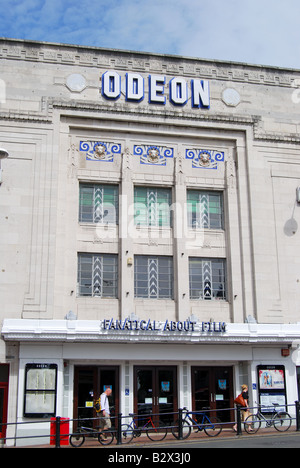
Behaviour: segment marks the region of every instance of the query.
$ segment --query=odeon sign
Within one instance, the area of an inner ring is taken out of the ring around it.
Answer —
[[[149,75],[147,79],[137,73],[126,73],[125,78],[125,82],[122,83],[121,76],[115,71],[106,71],[101,78],[101,92],[103,97],[110,100],[118,100],[123,92],[125,95],[126,101],[137,102],[143,101],[145,97],[145,80],[148,80],[148,100],[149,104],[156,104],[165,105],[167,98],[165,92],[166,84],[166,77],[162,75]],[[175,77],[170,79],[169,84],[169,99],[172,104],[178,106],[185,106],[191,97],[191,104],[193,108],[210,108],[210,90],[208,81],[199,79],[191,79],[189,84],[183,77]]]

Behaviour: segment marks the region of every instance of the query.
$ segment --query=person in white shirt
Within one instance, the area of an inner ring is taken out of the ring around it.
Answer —
[[[111,428],[110,412],[109,403],[108,397],[110,396],[112,392],[111,388],[107,388],[101,395],[100,397],[101,401],[100,424],[101,429],[105,430]]]

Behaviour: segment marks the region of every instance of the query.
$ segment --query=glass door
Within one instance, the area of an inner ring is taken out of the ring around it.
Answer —
[[[218,418],[223,422],[227,422],[231,420],[231,411],[227,409],[234,407],[232,395],[233,394],[232,383],[232,368],[216,368],[214,374],[214,392],[215,406],[217,413]]]
[[[118,414],[119,410],[119,368],[116,366],[75,366],[74,383],[74,419],[79,420],[74,422],[75,428],[77,422],[80,427],[81,420],[84,420],[84,425],[92,427],[98,425],[96,418],[97,415],[94,409],[94,400],[98,399],[101,393],[108,387],[112,389],[112,393],[109,397],[109,404],[110,408],[112,425],[116,424],[114,416]]]
[[[192,372],[193,382],[193,411],[201,411],[206,408],[211,408],[210,381],[210,370],[207,368],[193,368]]]
[[[229,410],[234,406],[233,398],[232,367],[192,367],[192,407],[193,411],[202,411],[208,408],[208,409],[213,410],[211,414],[218,417],[223,422],[228,422],[234,420],[233,410]]]
[[[157,405],[156,409],[159,415],[160,422],[161,420],[165,426],[172,425],[174,418],[173,414],[177,409],[177,389],[176,372],[176,368],[156,368],[157,380]]]
[[[147,415],[154,413],[154,408],[155,402],[153,386],[153,372],[154,372],[152,368],[141,368],[135,370],[135,381],[136,385],[135,398],[135,413],[140,416]]]
[[[135,367],[135,413],[141,417],[145,415],[153,415],[153,419],[160,419],[165,425],[172,424],[174,417],[172,413],[177,411],[177,367],[154,367],[147,366],[143,367]]]

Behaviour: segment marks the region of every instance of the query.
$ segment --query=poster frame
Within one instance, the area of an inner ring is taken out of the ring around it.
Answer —
[[[283,365],[269,365],[257,365],[257,377],[258,387],[259,403],[261,412],[264,413],[270,414],[274,412],[275,407],[272,403],[276,404],[276,410],[287,411],[286,387],[285,366]],[[265,384],[262,381],[262,377],[264,374]],[[279,380],[275,380],[276,377]]]

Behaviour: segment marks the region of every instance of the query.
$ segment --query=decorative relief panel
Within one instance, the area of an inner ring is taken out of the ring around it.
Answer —
[[[86,153],[86,160],[91,161],[100,161],[113,162],[115,154],[121,154],[121,144],[99,141],[92,141],[88,142],[80,141],[79,150]]]
[[[186,149],[185,158],[192,160],[192,168],[213,169],[218,169],[218,165],[220,162],[224,162],[224,152],[216,150],[196,149]]]
[[[158,146],[142,145],[134,145],[133,155],[140,156],[140,164],[157,165],[166,166],[168,158],[174,158],[174,149],[169,147]]]

